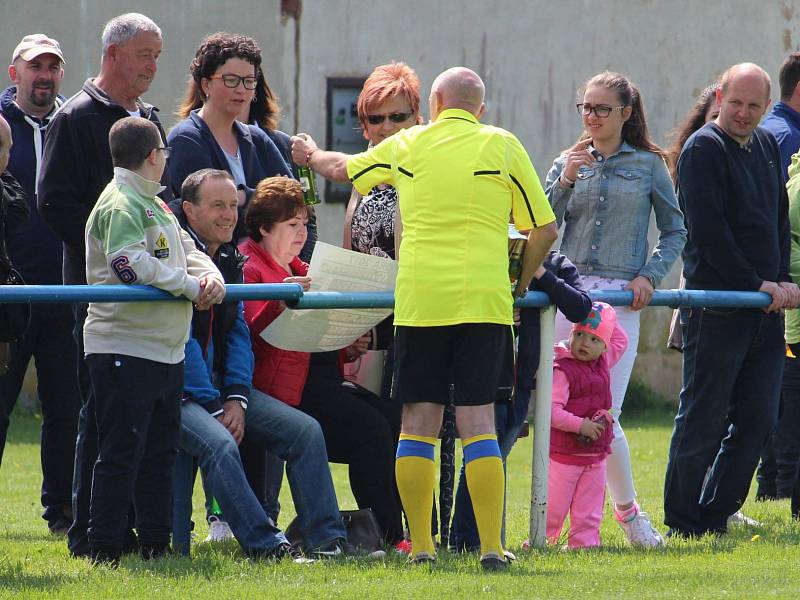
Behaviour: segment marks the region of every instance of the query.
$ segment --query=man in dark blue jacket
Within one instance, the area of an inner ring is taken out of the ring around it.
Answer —
[[[728,518],[740,509],[748,494],[761,450],[776,420],[785,351],[782,309],[797,307],[800,293],[789,274],[791,232],[788,217],[788,199],[780,164],[780,153],[774,137],[758,125],[770,102],[770,78],[764,70],[752,63],[731,66],[723,75],[717,95],[718,117],[695,132],[686,142],[678,160],[678,199],[686,221],[688,240],[683,252],[686,289],[760,291],[771,295],[771,305],[764,309],[680,309],[684,343],[683,382],[669,453],[664,492],[665,524],[670,527],[670,535],[685,537],[727,532]]]
[[[762,452],[760,465],[757,473],[758,489],[756,495],[757,500],[779,499],[791,497],[800,457],[800,440],[797,440],[796,432],[800,426],[800,388],[798,384],[800,373],[800,359],[788,351],[785,358],[778,421]],[[795,52],[787,56],[779,69],[780,99],[761,123],[762,127],[772,133],[778,143],[784,182],[788,182],[788,170],[792,156],[800,150],[800,53]]]
[[[64,535],[72,521],[71,496],[72,472],[80,398],[75,367],[77,352],[73,337],[74,317],[68,304],[32,304],[31,319],[26,335],[14,345],[8,373],[0,378],[0,461],[2,457],[10,415],[17,400],[31,357],[36,361],[37,389],[42,408],[41,443],[42,480],[41,500],[45,510],[43,515],[52,533]],[[60,240],[41,218],[37,210],[37,177],[41,166],[45,132],[54,113],[64,101],[58,94],[63,74],[64,57],[58,42],[42,34],[24,36],[13,52],[9,75],[14,85],[4,90],[0,96],[0,112],[10,125],[14,139],[8,169],[24,188],[30,210],[30,219],[8,236],[7,247],[12,263],[28,284],[62,284],[62,251]]]
[[[179,447],[183,455],[176,468],[174,491],[174,517],[176,530],[186,523],[191,513],[186,507],[193,488],[193,479],[190,475],[191,458],[197,461],[206,481],[208,491],[215,497],[234,535],[246,553],[252,556],[278,558],[289,554],[289,545],[282,533],[267,515],[250,486],[241,463],[238,446],[245,437],[288,462],[288,477],[304,539],[303,545],[312,556],[323,557],[348,551],[345,530],[340,517],[321,428],[314,419],[294,408],[251,388],[253,360],[249,330],[244,320],[242,302],[226,301],[208,311],[194,311],[190,339],[186,346],[184,394]],[[213,169],[203,169],[187,176],[181,189],[181,201],[175,200],[170,207],[199,247],[212,258],[228,284],[242,283],[245,257],[240,254],[232,240],[237,221],[237,197],[235,184],[229,172]]]

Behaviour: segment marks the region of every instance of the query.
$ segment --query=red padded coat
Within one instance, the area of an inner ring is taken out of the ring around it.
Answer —
[[[310,353],[285,350],[272,346],[259,335],[285,308],[279,300],[252,300],[244,302],[245,319],[250,331],[255,362],[253,376],[253,387],[292,406],[299,406],[309,370]],[[295,257],[290,264],[292,274],[288,272],[272,258],[273,257],[250,238],[239,245],[240,252],[250,258],[244,266],[244,283],[281,283],[286,277],[307,275],[308,264]]]

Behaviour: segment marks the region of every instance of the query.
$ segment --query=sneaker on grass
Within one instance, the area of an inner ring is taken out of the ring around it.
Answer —
[[[762,523],[759,521],[746,515],[741,510],[730,515],[727,521],[727,525],[729,528],[734,527],[740,527],[744,526],[749,527],[761,527]]]
[[[480,564],[484,571],[502,571],[509,568],[511,561],[505,554],[499,554],[495,552],[488,552],[480,557]]]
[[[622,528],[630,545],[645,548],[661,547],[665,545],[665,541],[659,532],[653,527],[647,514],[641,511],[636,502],[630,509],[620,512],[615,507],[614,512],[615,518]]]
[[[215,515],[211,515],[208,517],[209,529],[209,535],[203,540],[207,543],[212,543],[223,542],[234,539],[234,535],[227,522],[224,521]]]
[[[354,558],[383,559],[387,556],[384,550],[367,551],[360,549],[344,540],[337,539],[331,541],[308,552],[309,556],[315,559],[321,560],[325,560],[341,558]]]

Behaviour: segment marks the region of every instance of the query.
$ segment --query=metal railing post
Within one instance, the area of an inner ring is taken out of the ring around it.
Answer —
[[[533,412],[533,428],[534,434],[533,443],[531,504],[529,538],[531,547],[541,548],[546,545],[546,523],[551,411],[552,400],[553,354],[552,350],[554,342],[556,309],[554,305],[548,305],[540,310],[540,361],[536,378],[535,401]]]

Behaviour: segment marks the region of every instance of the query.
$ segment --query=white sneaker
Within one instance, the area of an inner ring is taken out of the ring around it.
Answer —
[[[234,535],[231,530],[227,522],[223,521],[217,515],[212,515],[208,517],[209,529],[209,535],[203,540],[207,543],[223,542],[229,540],[234,539]]]
[[[659,532],[653,527],[647,514],[638,510],[631,520],[624,521],[619,518],[615,509],[615,517],[625,533],[628,541],[632,546],[651,548],[665,546],[665,541]]]
[[[727,521],[727,526],[730,527],[744,526],[751,527],[761,527],[762,523],[756,519],[746,516],[741,510],[730,515]]]

